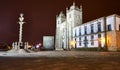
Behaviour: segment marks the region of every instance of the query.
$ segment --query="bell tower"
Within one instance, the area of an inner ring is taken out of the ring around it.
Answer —
[[[81,4],[80,8],[75,5],[75,2],[73,2],[73,5],[68,9],[67,7],[66,12],[66,19],[67,23],[66,21],[67,25],[67,33],[68,39],[67,40],[68,44],[68,48],[72,48],[71,47],[69,43],[73,40],[73,35],[72,37],[73,33],[73,28],[82,24],[82,6]]]

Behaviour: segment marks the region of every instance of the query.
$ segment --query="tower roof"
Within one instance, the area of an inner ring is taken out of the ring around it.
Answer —
[[[73,4],[70,8],[70,10],[80,10],[75,4],[75,2],[73,2]]]
[[[65,17],[65,16],[63,12],[60,12],[59,17]]]

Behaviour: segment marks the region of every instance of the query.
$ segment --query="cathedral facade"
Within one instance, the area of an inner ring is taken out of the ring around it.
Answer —
[[[109,51],[119,51],[120,49],[120,42],[119,44],[120,40],[120,16],[119,16],[115,14],[105,17],[102,17],[86,23],[82,23],[82,6],[78,7],[74,5],[76,4],[74,2],[73,5],[69,8],[70,9],[66,8],[66,12],[65,16],[62,12],[60,14],[56,16],[56,37],[55,44],[56,50],[68,49],[75,48],[99,48],[99,49],[103,48]]]

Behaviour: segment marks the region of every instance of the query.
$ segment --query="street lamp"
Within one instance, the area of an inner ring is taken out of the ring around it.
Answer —
[[[99,38],[98,41],[104,44],[105,42],[105,38]]]
[[[71,48],[75,48],[75,43],[77,43],[73,40],[71,40],[70,43]]]

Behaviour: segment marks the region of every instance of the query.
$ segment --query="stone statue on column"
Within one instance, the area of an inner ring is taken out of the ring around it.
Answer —
[[[19,21],[18,22],[20,26],[19,29],[19,41],[17,42],[13,42],[12,44],[12,48],[10,52],[16,52],[14,53],[20,52],[18,53],[23,53],[23,51],[26,52],[28,52],[28,42],[23,42],[22,39],[23,25],[25,23],[24,20],[24,16],[23,18],[24,14],[22,13],[20,13]],[[22,50],[22,51],[21,52],[21,50]]]
[[[25,24],[24,19],[23,15],[25,14],[21,13],[20,13],[19,22],[18,22],[20,26],[19,31],[19,40],[18,44],[19,48],[24,48],[22,40],[22,36],[23,26],[24,22]]]

